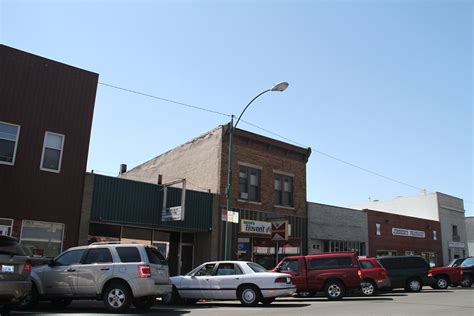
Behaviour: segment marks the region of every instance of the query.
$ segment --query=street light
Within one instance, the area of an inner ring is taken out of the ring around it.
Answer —
[[[237,126],[242,116],[247,109],[257,98],[266,93],[272,91],[283,92],[290,85],[286,82],[280,82],[275,85],[271,88],[263,91],[257,95],[248,103],[239,116],[235,124],[233,125],[234,115],[231,116],[230,129],[229,136],[228,159],[227,171],[228,171],[227,177],[226,200],[226,207],[227,211],[231,211],[232,207],[232,170],[233,138],[234,130]],[[229,255],[230,247],[228,247],[228,243],[231,238],[231,224],[230,226],[227,220],[225,222],[225,230],[224,253],[224,260],[229,260]]]

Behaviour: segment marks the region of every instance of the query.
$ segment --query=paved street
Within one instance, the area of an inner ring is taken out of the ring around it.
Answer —
[[[283,298],[268,306],[260,306],[253,308],[243,308],[238,301],[214,302],[201,302],[193,306],[156,306],[145,314],[152,315],[224,315],[228,316],[237,315],[296,315],[373,315],[474,315],[474,288],[450,288],[444,291],[427,289],[420,293],[407,293],[400,291],[382,294],[372,298],[359,297],[355,296],[346,298],[338,302],[331,302],[322,297],[310,298]],[[103,308],[102,302],[92,301],[79,301],[73,303],[69,308],[62,310],[52,309],[48,303],[41,304],[39,308],[29,312],[13,312],[12,315],[59,315],[63,314],[74,315],[89,315],[108,314]],[[129,315],[140,314],[131,308]]]

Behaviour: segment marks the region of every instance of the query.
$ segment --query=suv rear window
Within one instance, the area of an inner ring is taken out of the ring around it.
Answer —
[[[351,257],[328,257],[326,258],[315,258],[310,261],[310,265],[311,269],[315,269],[336,268],[344,268],[353,267],[353,262]]]
[[[102,263],[109,263],[113,262],[113,260],[110,252],[109,249],[105,248],[93,248],[88,251],[87,256],[86,254],[85,264]]]
[[[362,269],[369,269],[374,268],[374,266],[372,262],[368,260],[360,260],[359,262]]]
[[[12,238],[6,237],[4,237],[0,239],[0,254],[13,255],[25,256],[25,254],[22,248],[18,243],[17,241]]]
[[[167,265],[167,262],[163,255],[155,248],[153,247],[145,247],[145,248],[149,261],[150,264],[156,264]]]
[[[126,263],[131,262],[142,262],[140,254],[137,247],[117,247],[116,249],[121,261],[122,262]]]

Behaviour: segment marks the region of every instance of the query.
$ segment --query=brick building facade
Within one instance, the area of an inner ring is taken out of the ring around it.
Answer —
[[[430,220],[388,213],[370,210],[363,210],[367,213],[369,249],[368,255],[375,257],[405,255],[418,255],[423,257],[429,262],[438,265],[442,265],[443,260],[442,255],[442,244],[441,227],[439,221]]]
[[[231,258],[253,260],[269,267],[274,265],[277,258],[292,254],[305,254],[307,249],[306,167],[307,162],[311,152],[310,148],[303,148],[236,128],[234,132],[232,175],[232,211],[239,213],[239,223],[230,224],[232,232],[229,243],[231,250]],[[185,178],[190,189],[205,190],[220,195],[219,202],[220,209],[226,209],[226,196],[228,149],[230,125],[223,125],[193,140],[136,167],[120,176],[139,181],[156,182],[160,177],[164,183],[173,181],[179,178]],[[271,240],[271,224],[276,221],[287,221],[291,228],[288,240],[277,243]],[[224,244],[224,221],[219,221],[218,228],[222,237],[220,241],[220,257],[223,258]],[[261,232],[251,227],[261,227]]]

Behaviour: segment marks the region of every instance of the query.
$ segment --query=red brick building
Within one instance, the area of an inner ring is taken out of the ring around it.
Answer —
[[[97,74],[18,50],[4,45],[0,45],[0,216],[0,234],[11,235],[19,239],[21,243],[38,255],[55,256],[63,249],[77,245],[78,239],[82,197],[92,121],[98,78]]]
[[[233,146],[232,211],[238,213],[239,221],[232,224],[232,235],[228,244],[231,248],[231,258],[236,259],[246,259],[258,262],[269,267],[274,266],[278,257],[295,254],[305,254],[307,246],[306,166],[311,152],[310,148],[303,148],[240,129],[235,129]],[[204,190],[214,193],[220,194],[220,210],[226,210],[227,163],[228,159],[229,125],[219,127],[126,172],[122,177],[139,181],[156,182],[161,174],[162,183],[172,182],[179,178],[187,178],[186,187],[195,190]],[[287,241],[276,242],[271,240],[271,224],[276,221],[287,221],[292,228]],[[223,258],[224,240],[224,221],[221,221],[221,215],[217,214],[213,229],[219,230],[220,257]]]
[[[442,244],[440,223],[436,221],[382,212],[370,210],[363,210],[367,213],[368,227],[368,255],[374,257],[391,256],[418,255],[423,257],[429,262],[436,264],[442,264]]]

